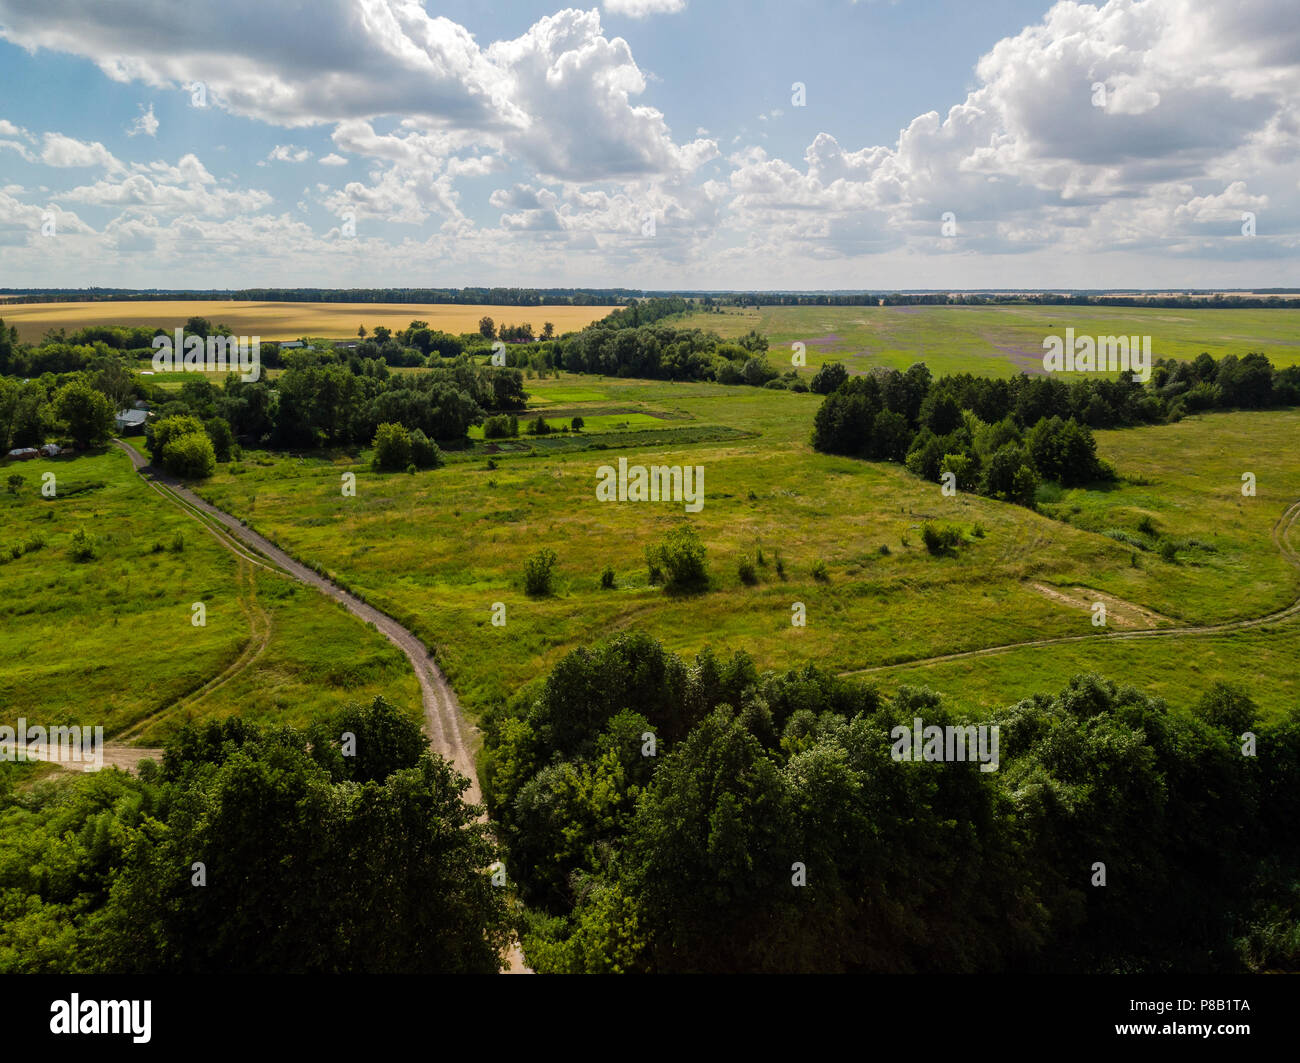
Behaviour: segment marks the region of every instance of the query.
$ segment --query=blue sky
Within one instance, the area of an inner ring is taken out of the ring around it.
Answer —
[[[884,0],[612,0],[581,10],[534,2],[421,4],[413,0],[320,0],[310,5],[253,0],[165,4],[150,0],[0,0],[0,286],[565,285],[660,288],[1063,287],[1267,287],[1300,285],[1300,28],[1288,1],[1112,0],[1104,5]]]

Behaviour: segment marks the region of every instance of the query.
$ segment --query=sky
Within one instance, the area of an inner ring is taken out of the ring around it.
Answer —
[[[698,290],[960,288],[1248,288],[1300,286],[1300,19],[1295,0],[1115,0],[1097,5],[1000,0],[612,0],[581,9],[523,0],[0,0],[0,287],[457,287],[478,285]]]

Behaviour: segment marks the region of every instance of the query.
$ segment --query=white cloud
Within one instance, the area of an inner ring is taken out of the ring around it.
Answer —
[[[127,131],[128,136],[135,136],[143,133],[151,137],[156,136],[160,123],[154,113],[152,104],[150,104],[146,112],[142,107],[142,112]]]
[[[60,168],[101,166],[112,172],[124,171],[125,167],[99,142],[85,142],[57,133],[46,133],[43,138],[44,144],[40,159],[46,165]]]
[[[348,163],[347,159],[335,153],[331,152],[321,157],[318,161],[320,165],[331,166],[342,166]]]
[[[634,18],[643,18],[655,14],[676,13],[686,9],[686,0],[603,0],[603,7],[608,13],[624,15]]]

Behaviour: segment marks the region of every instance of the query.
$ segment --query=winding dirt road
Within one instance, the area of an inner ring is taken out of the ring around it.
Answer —
[[[261,535],[240,523],[237,519],[206,502],[172,476],[150,465],[138,451],[119,440],[115,440],[147,483],[206,527],[222,544],[247,561],[284,574],[315,589],[338,602],[363,621],[371,623],[407,656],[420,683],[426,728],[432,749],[451,761],[471,782],[465,799],[476,804],[482,799],[474,762],[464,737],[465,726],[455,693],[432,660],[426,647],[415,635],[392,618],[302,564]],[[145,756],[157,751],[138,749],[138,755]]]

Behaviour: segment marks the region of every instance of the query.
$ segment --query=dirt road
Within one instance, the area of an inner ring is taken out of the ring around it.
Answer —
[[[474,761],[464,737],[466,729],[455,693],[432,660],[425,645],[404,626],[288,555],[269,540],[241,524],[237,519],[203,500],[174,477],[149,465],[141,454],[120,440],[115,440],[144,479],[206,526],[224,545],[231,546],[229,539],[234,538],[246,550],[235,550],[243,557],[286,574],[337,601],[362,620],[372,624],[409,658],[421,688],[426,728],[432,749],[447,758],[471,781],[465,799],[478,804],[481,797]],[[257,556],[249,557],[247,550]]]

